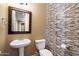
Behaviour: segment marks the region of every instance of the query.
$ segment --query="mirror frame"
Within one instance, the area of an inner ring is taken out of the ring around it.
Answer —
[[[29,33],[30,34],[31,33],[31,29],[32,17],[32,12],[25,10],[14,7],[9,6],[8,9],[8,34],[25,34]],[[12,22],[12,10],[19,11],[24,13],[28,13],[29,15],[29,31],[13,31],[11,30]]]

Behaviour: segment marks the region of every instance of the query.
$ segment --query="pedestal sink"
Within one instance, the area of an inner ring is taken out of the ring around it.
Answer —
[[[32,41],[28,39],[24,39],[22,40],[14,40],[10,42],[10,46],[13,48],[19,48],[19,56],[24,56],[24,47],[29,45],[31,42]]]

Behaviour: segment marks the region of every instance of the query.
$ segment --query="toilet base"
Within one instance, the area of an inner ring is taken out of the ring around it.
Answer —
[[[53,56],[53,54],[51,53],[52,52],[47,49],[41,49],[43,50],[39,50],[40,57],[41,56]]]

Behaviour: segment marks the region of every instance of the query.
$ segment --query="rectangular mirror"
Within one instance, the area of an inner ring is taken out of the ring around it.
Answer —
[[[32,13],[30,11],[24,10],[18,8],[12,7],[9,6],[8,11],[9,15],[8,13],[8,33],[11,34],[20,34],[31,33],[31,20],[32,16],[31,15]]]

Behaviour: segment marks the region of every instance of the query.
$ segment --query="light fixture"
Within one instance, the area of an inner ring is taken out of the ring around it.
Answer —
[[[4,17],[0,17],[0,23],[7,24],[6,18]]]
[[[27,3],[20,3],[20,5],[27,5]]]

